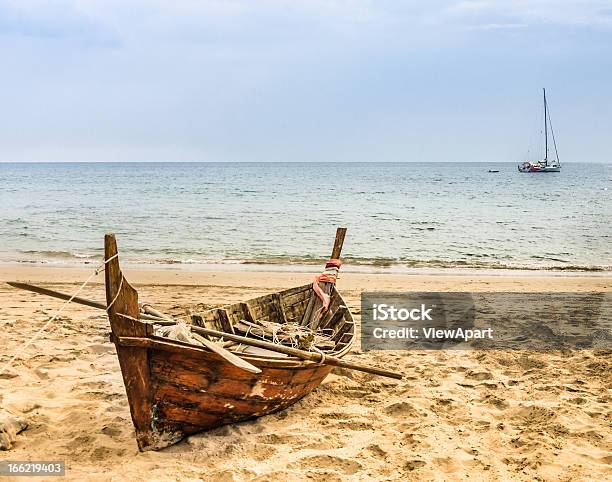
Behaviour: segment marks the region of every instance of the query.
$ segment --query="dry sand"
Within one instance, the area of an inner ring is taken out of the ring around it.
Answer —
[[[0,377],[0,405],[27,420],[30,426],[18,436],[14,448],[0,457],[11,460],[65,460],[69,480],[327,480],[602,480],[612,478],[611,412],[612,360],[611,354],[586,350],[549,353],[493,351],[433,352],[360,352],[357,345],[348,359],[402,371],[406,376],[401,382],[338,369],[321,387],[294,406],[278,414],[192,436],[176,446],[157,452],[138,453],[114,345],[109,342],[109,325],[103,312],[77,305],[70,306],[41,339],[34,342],[7,373]],[[127,277],[138,287],[142,299],[176,315],[195,303],[224,304],[311,281],[311,273],[198,273],[174,271],[126,270]],[[526,291],[612,291],[610,277],[521,275],[493,276],[451,276],[369,275],[344,273],[338,284],[354,313],[359,314],[359,294],[363,290]],[[63,302],[0,285],[1,366],[21,344],[32,336]],[[90,270],[7,266],[0,268],[0,280],[29,280],[66,292],[73,292]],[[82,295],[103,301],[103,287],[97,278]]]

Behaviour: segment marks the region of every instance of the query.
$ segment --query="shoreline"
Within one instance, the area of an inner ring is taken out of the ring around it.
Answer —
[[[523,272],[511,271],[495,274],[485,270],[473,270],[466,272],[360,273],[347,270],[339,274],[338,289],[358,295],[362,291],[507,291],[515,292],[560,291],[612,291],[612,273]],[[198,271],[190,270],[142,268],[124,265],[125,276],[132,284],[140,286],[195,286],[199,287],[280,290],[313,282],[313,275],[320,273],[319,267],[310,266],[308,271],[274,271],[218,270]],[[18,281],[47,284],[78,284],[86,280],[93,271],[95,266],[84,267],[12,266],[0,265],[0,283]],[[104,277],[101,273],[90,281],[90,285],[98,286],[104,284]]]
[[[556,265],[485,263],[462,261],[448,261],[435,259],[416,261],[405,261],[375,258],[369,259],[354,259],[350,257],[343,257],[344,271],[368,273],[392,273],[444,271],[486,270],[493,272],[502,271],[517,272],[551,272],[604,273],[612,274],[612,265],[597,264],[587,265],[576,264]],[[309,271],[325,264],[328,258],[273,257],[265,259],[213,259],[209,260],[141,259],[124,258],[122,265],[143,269],[179,269],[195,271],[225,270],[230,269],[245,271]],[[103,256],[77,256],[73,258],[58,258],[50,260],[45,258],[18,259],[14,258],[0,258],[0,265],[60,267],[80,267],[95,266]]]
[[[576,278],[612,278],[612,269],[558,269],[536,268],[531,269],[519,268],[463,267],[419,267],[356,265],[348,263],[342,266],[340,276],[347,275],[403,276],[408,277],[422,276],[445,277],[466,277],[475,276],[498,277],[555,278],[559,277]],[[314,275],[321,272],[324,262],[316,263],[275,264],[271,263],[208,263],[204,264],[154,263],[139,263],[123,262],[122,266],[127,271],[150,273],[155,277],[160,273],[183,273],[191,276],[233,273],[254,274],[261,273],[296,275],[305,274]],[[57,273],[78,273],[89,274],[98,266],[95,262],[89,263],[70,264],[62,263],[52,264],[48,263],[0,261],[0,281],[5,281],[3,274],[34,273],[38,280],[43,272],[52,273],[54,278]]]

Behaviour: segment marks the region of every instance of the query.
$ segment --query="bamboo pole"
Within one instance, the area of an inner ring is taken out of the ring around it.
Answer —
[[[203,339],[203,342],[207,348],[223,357],[229,362],[244,370],[254,373],[261,373],[260,369],[237,356],[220,345],[207,339]],[[61,299],[70,299],[71,295],[25,283],[13,282],[6,282],[11,286],[18,288]],[[139,313],[139,318],[165,325],[175,325],[176,321],[147,305],[143,305],[144,313]],[[102,303],[79,297],[75,297],[72,301],[76,303],[106,311],[106,306]]]
[[[261,373],[261,369],[253,365],[247,361],[239,357],[222,346],[206,338],[201,337],[200,342],[204,344],[205,347],[221,356],[230,363],[248,372],[257,374]],[[175,324],[175,321],[170,317],[162,313],[148,305],[144,305],[143,308],[146,314],[164,319]],[[191,327],[193,332],[193,327]]]
[[[13,287],[33,292],[60,299],[67,300],[71,299],[72,295],[49,289],[26,283],[16,282],[7,282],[7,284]],[[72,302],[99,309],[106,311],[106,305],[100,302],[95,301],[80,297],[73,297]],[[158,317],[147,314],[141,313],[139,318],[151,321],[157,321]],[[163,324],[171,324],[169,323],[162,323]]]
[[[397,379],[403,379],[401,374],[374,367],[365,366],[345,361],[335,357],[314,352],[310,352],[268,342],[210,329],[190,325],[192,331],[209,336],[213,336],[234,342],[266,349],[277,352],[297,357],[301,359],[359,371]],[[29,284],[13,282],[7,282],[11,286],[58,298],[65,299],[65,294],[44,288],[37,287]],[[101,303],[83,298],[74,298],[74,302],[106,311],[106,307]],[[175,320],[165,317],[163,314],[161,318],[150,314],[148,315],[156,323],[167,325],[172,324],[177,324]],[[131,337],[121,337],[128,344]],[[118,316],[126,316],[119,313]],[[140,314],[141,317],[146,314]]]
[[[317,352],[310,352],[269,342],[226,333],[201,327],[191,326],[192,331],[209,336],[222,337],[225,339],[260,348],[297,357],[306,360],[355,370],[396,379],[402,379],[402,375],[398,373],[378,368],[353,363],[328,355],[323,355]]]

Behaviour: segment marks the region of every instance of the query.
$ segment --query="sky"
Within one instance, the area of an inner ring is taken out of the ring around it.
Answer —
[[[546,87],[561,162],[612,162],[612,0],[466,0],[462,1],[312,0],[102,0],[0,0],[0,161],[499,161],[518,162],[541,146],[542,87]]]

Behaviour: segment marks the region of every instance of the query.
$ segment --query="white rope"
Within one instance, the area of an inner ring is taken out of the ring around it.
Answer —
[[[48,321],[28,340],[20,347],[6,363],[0,371],[0,375],[10,368],[12,364],[32,343],[38,339],[42,332],[46,330],[51,323],[58,317],[65,308],[85,287],[91,280],[95,276],[105,269],[105,265],[119,255],[115,254],[114,256],[102,262],[100,266],[94,270],[94,271],[69,299],[65,301],[62,305]]]
[[[315,346],[314,345],[311,347],[313,352],[318,353],[321,357],[318,363],[320,365],[324,365],[326,361],[326,354],[321,350]]]
[[[252,326],[248,325],[247,328],[246,332],[244,336],[247,337],[248,337],[249,333],[250,333],[251,327]],[[243,346],[241,342],[239,342],[238,347],[237,345],[236,350],[238,350]],[[264,335],[265,337],[265,334]],[[265,338],[264,339],[265,341]]]
[[[123,273],[121,273],[121,278],[119,286],[117,292],[115,296],[111,302],[107,307],[106,310],[108,312],[117,300],[121,292],[122,287],[124,279]]]

